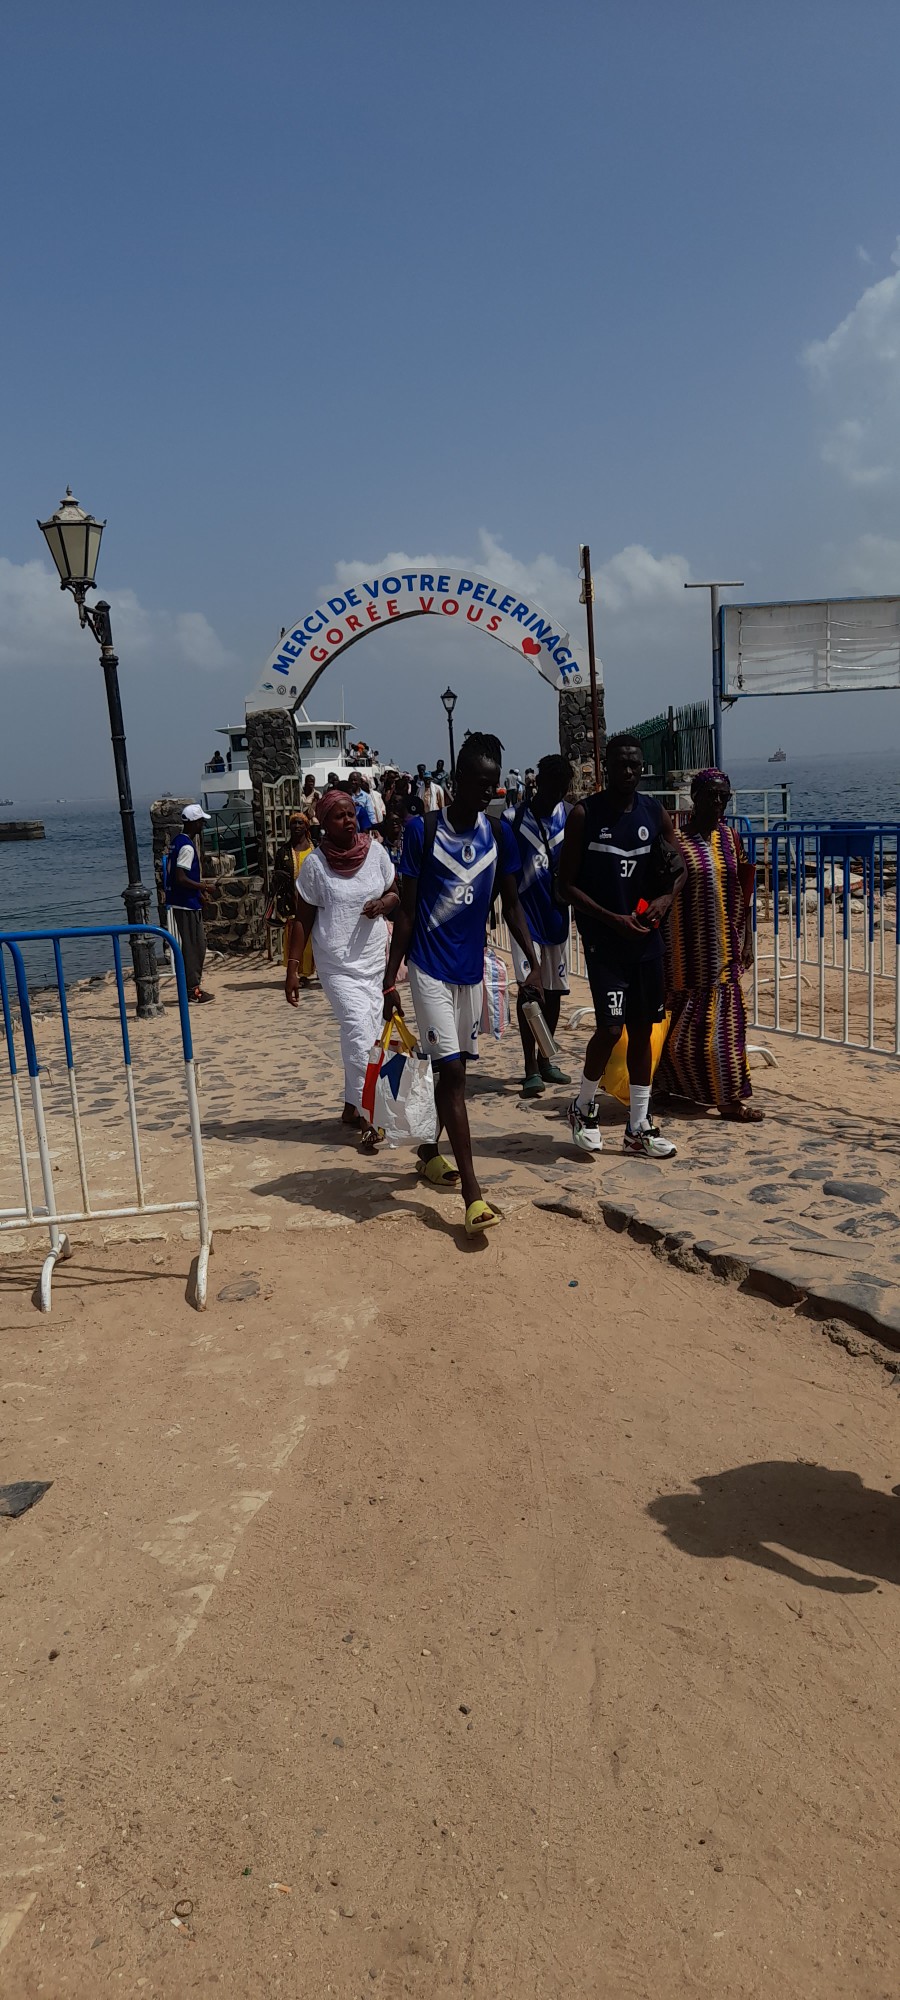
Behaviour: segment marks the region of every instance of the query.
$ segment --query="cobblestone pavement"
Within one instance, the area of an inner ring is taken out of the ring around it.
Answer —
[[[765,1124],[742,1128],[686,1106],[666,1112],[665,1129],[678,1145],[678,1158],[664,1165],[622,1156],[623,1108],[606,1098],[601,1113],[607,1150],[596,1160],[574,1153],[564,1118],[570,1092],[561,1086],[525,1103],[519,1093],[521,1054],[514,1027],[498,1044],[486,1039],[469,1089],[475,1149],[486,1193],[508,1210],[533,1199],[594,1213],[612,1226],[665,1242],[670,1251],[714,1260],[716,1271],[757,1285],[787,1304],[807,1297],[813,1308],[900,1342],[900,1186],[896,1138],[897,1065],[883,1057],[769,1035],[778,1068],[753,1065],[754,1088]],[[437,1228],[459,1225],[460,1203],[417,1183],[411,1151],[383,1151],[364,1160],[338,1122],[342,1095],[336,1029],[319,988],[307,990],[296,1015],[285,1007],[278,967],[257,960],[220,962],[212,971],[216,1006],[192,1011],[211,1208],[216,1229],[335,1226],[413,1206]],[[98,1207],[131,1198],[131,1158],[113,994],[108,984],[79,988],[72,1000],[73,1032],[93,1198]],[[191,1175],[177,1017],[172,1010],[164,1023],[132,1024],[134,1070],[149,1200],[189,1196]],[[77,1182],[59,1021],[51,1009],[37,1023],[59,1207],[76,1202]],[[193,1219],[150,1218],[73,1227],[73,1240],[196,1233]],[[5,1079],[0,1104],[0,1204],[13,1208],[20,1200],[12,1109]],[[588,998],[576,981],[559,1036],[572,1077],[579,1075],[589,1022],[573,1029],[570,1017]]]

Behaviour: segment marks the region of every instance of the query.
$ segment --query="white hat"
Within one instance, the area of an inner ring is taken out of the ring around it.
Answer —
[[[187,806],[182,813],[182,819],[191,823],[210,820],[211,816],[196,802]]]

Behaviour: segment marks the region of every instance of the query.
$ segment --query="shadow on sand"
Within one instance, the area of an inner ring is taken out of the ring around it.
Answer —
[[[696,1479],[697,1492],[659,1496],[646,1510],[676,1546],[691,1556],[745,1561],[806,1586],[844,1595],[875,1591],[879,1581],[900,1585],[900,1499],[896,1490],[887,1493],[867,1488],[857,1474],[809,1463],[775,1461],[744,1465]],[[806,1564],[833,1564],[854,1575],[821,1575]]]
[[[415,1171],[409,1159],[389,1154],[387,1170],[378,1167],[375,1158],[365,1158],[361,1165],[331,1170],[310,1169],[286,1173],[252,1188],[252,1194],[277,1198],[311,1211],[311,1227],[315,1216],[332,1215],[358,1223],[386,1215],[411,1214],[423,1225],[449,1238],[464,1254],[478,1254],[492,1232],[470,1239],[465,1234],[461,1197],[448,1192],[439,1209],[423,1201],[406,1199],[405,1194],[416,1186]]]

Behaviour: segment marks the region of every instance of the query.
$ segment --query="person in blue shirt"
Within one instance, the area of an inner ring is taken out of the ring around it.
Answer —
[[[529,966],[524,984],[538,999],[542,998],[540,963],[519,899],[516,878],[519,857],[509,824],[491,825],[485,810],[498,788],[503,746],[493,734],[473,733],[466,738],[457,760],[455,797],[448,807],[408,821],[397,875],[401,901],[394,923],[384,982],[385,1019],[400,1007],[395,982],[405,956],[420,1040],[434,1067],[438,1131],[447,1130],[458,1173],[433,1144],[419,1149],[419,1175],[434,1186],[460,1181],[468,1236],[479,1234],[499,1221],[498,1213],[484,1198],[475,1172],[465,1096],[466,1064],[478,1058],[486,926],[496,884],[507,924]]]
[[[532,799],[517,806],[511,823],[519,854],[518,890],[529,931],[540,958],[544,999],[541,1007],[552,1034],[558,1025],[562,996],[568,993],[567,958],[569,911],[556,896],[556,883],[567,814],[564,800],[573,780],[572,766],[565,756],[550,753],[539,761]],[[513,945],[513,965],[519,985],[517,1016],[523,1050],[525,1071],[522,1096],[531,1097],[542,1093],[547,1083],[568,1084],[572,1079],[539,1051],[522,1008],[529,997],[526,984],[530,964],[524,954]]]
[[[202,914],[203,896],[200,861],[195,838],[210,817],[196,802],[183,809],[181,830],[172,837],[166,859],[166,904],[172,910],[182,952],[189,997],[194,1002],[209,1002],[213,996],[203,990],[201,982],[207,947]]]
[[[358,830],[362,832],[370,832],[377,823],[376,813],[370,794],[359,773],[354,770],[349,777],[349,789],[354,801]]]

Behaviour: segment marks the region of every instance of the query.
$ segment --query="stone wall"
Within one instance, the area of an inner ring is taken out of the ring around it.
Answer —
[[[239,954],[265,949],[264,890],[262,877],[257,874],[246,876],[235,874],[235,856],[204,854],[201,840],[202,883],[205,893],[204,922],[209,948],[221,952]],[[173,834],[181,829],[181,813],[192,800],[165,798],[151,805],[154,871],[160,925],[167,926],[162,881],[162,858]]]
[[[595,783],[590,688],[564,690],[559,696],[559,738],[560,750],[571,762],[575,773],[571,796],[580,797],[595,790]],[[604,692],[601,685],[598,689],[598,711],[601,755],[606,741]]]
[[[254,824],[261,862],[265,851],[265,829],[262,811],[261,787],[284,778],[300,778],[300,764],[296,730],[292,714],[284,709],[254,711],[247,715],[248,762],[253,793]]]
[[[241,954],[264,950],[266,942],[264,919],[265,902],[263,881],[260,875],[243,876],[235,873],[235,857],[231,855],[205,856],[203,882],[206,898],[204,909],[204,925],[210,949],[229,954]]]

